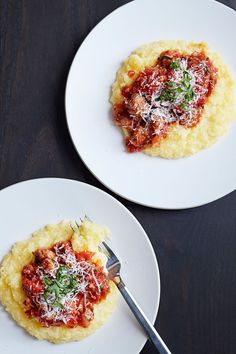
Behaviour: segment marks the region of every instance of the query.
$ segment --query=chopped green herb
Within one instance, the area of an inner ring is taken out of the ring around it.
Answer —
[[[183,87],[179,87],[175,90],[179,93],[181,94],[186,91],[185,90]]]
[[[181,69],[181,66],[179,61],[177,60],[172,60],[171,64],[170,65],[171,68],[174,69]]]
[[[171,81],[167,81],[165,87],[162,91],[160,95],[154,100],[164,102],[166,101],[175,102],[180,105],[181,108],[186,111],[186,112],[190,110],[189,104],[188,103],[193,100],[195,94],[193,90],[193,88],[191,84],[192,77],[190,73],[182,68],[181,63],[179,60],[174,60],[171,58],[166,56],[169,59],[171,59],[170,67],[173,69],[181,69],[182,73],[182,78],[179,82]],[[164,58],[165,56],[164,56],[160,58]]]
[[[183,110],[188,111],[189,111],[189,107],[188,102],[189,102],[194,99],[195,94],[191,85],[191,81],[192,77],[187,71],[183,71],[183,76],[182,80],[178,83],[171,81],[166,82],[166,88],[161,92],[160,96],[155,99],[157,101],[168,101],[173,102],[178,101],[182,101],[182,103],[180,106]]]
[[[168,87],[173,89],[177,88],[177,83],[175,82],[170,81],[166,83],[168,86]]]
[[[192,88],[191,89],[187,91],[185,97],[185,101],[189,102],[190,101],[194,98],[195,94]]]
[[[187,112],[190,110],[190,109],[187,103],[182,103],[180,106],[180,108]]]
[[[176,92],[175,90],[171,90],[165,89],[167,90],[163,90],[161,94],[157,99],[156,97],[156,101],[169,101],[174,102],[176,99]]]
[[[183,75],[184,80],[189,80],[189,82],[192,78],[192,76],[188,73],[190,72],[185,71],[184,70]]]
[[[65,266],[60,266],[57,271],[56,276],[56,278],[50,278],[45,276],[42,280],[44,285],[44,297],[46,302],[54,307],[59,307],[63,308],[63,306],[60,302],[61,299],[69,293],[74,291],[76,289],[77,285],[77,280],[75,276],[70,273],[70,268]]]
[[[191,88],[191,85],[189,81],[184,81],[184,80],[181,82],[182,86],[183,87],[187,90]]]

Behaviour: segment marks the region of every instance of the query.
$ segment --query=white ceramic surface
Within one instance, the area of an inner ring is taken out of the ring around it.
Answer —
[[[160,290],[160,283],[158,266],[152,246],[144,230],[132,214],[121,204],[115,199],[106,193],[92,186],[76,181],[52,178],[33,180],[20,183],[7,188],[0,192],[0,219],[1,227],[0,258],[9,251],[14,242],[26,239],[31,233],[49,223],[56,223],[64,219],[74,219],[78,220],[86,215],[98,223],[107,225],[111,232],[112,239],[110,244],[120,257],[122,261],[122,274],[127,285],[151,321],[155,320],[159,304]],[[0,354],[40,354],[44,353],[57,354],[111,354],[126,354],[139,353],[146,340],[142,331],[124,301],[120,298],[117,309],[107,323],[93,335],[80,342],[56,345],[35,339],[29,335],[10,318],[4,309],[0,305]]]
[[[129,154],[125,152],[121,134],[118,128],[112,122],[109,100],[111,85],[114,81],[116,72],[125,58],[136,48],[143,44],[162,39],[178,39],[208,42],[212,49],[221,53],[225,61],[231,68],[232,73],[236,78],[236,50],[233,44],[236,31],[236,20],[235,11],[221,4],[211,0],[175,0],[171,1],[153,0],[136,0],[114,11],[96,26],[87,37],[79,49],[72,64],[68,79],[66,93],[66,109],[68,125],[73,142],[80,156],[91,172],[106,186],[118,194],[134,202],[153,207],[172,209],[178,209],[198,206],[215,200],[234,190],[236,185],[236,123],[232,125],[228,134],[223,137],[213,146],[200,152],[192,157],[176,160],[168,160],[150,157],[141,153]]]

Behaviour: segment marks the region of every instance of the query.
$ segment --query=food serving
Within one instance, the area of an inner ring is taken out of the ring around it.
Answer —
[[[235,115],[234,104],[233,81],[228,68],[219,55],[211,51],[206,43],[197,43],[181,41],[159,41],[143,46],[135,51],[127,58],[117,74],[117,78],[112,88],[111,101],[113,105],[113,115],[116,125],[122,128],[125,138],[125,145],[128,152],[142,151],[150,155],[168,158],[177,158],[191,155],[215,142],[217,138],[226,132]]]
[[[40,339],[46,339],[52,342],[57,343],[82,339],[92,333],[106,322],[116,305],[117,290],[113,282],[109,280],[105,266],[107,260],[104,254],[99,251],[98,247],[107,235],[107,229],[84,219],[80,225],[67,221],[54,225],[49,225],[38,231],[28,240],[16,243],[12,249],[3,259],[0,270],[0,299],[2,303],[18,324],[25,328],[30,334]]]

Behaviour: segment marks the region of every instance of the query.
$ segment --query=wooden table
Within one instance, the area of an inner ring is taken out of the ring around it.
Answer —
[[[66,125],[64,106],[65,83],[70,65],[78,47],[91,29],[106,15],[119,6],[127,2],[126,0],[49,0],[24,0],[0,0],[0,29],[1,33],[0,54],[0,83],[0,189],[16,182],[33,178],[53,176],[71,178],[86,182],[106,190],[90,173],[79,158],[71,142]],[[160,307],[156,323],[156,327],[174,354],[236,354],[236,191],[215,202],[198,208],[179,211],[165,211],[152,209],[134,204],[116,196],[140,221],[150,238],[156,253],[160,268],[162,289]],[[146,354],[156,353],[148,342],[141,353]],[[236,9],[235,0],[225,1],[223,2]]]

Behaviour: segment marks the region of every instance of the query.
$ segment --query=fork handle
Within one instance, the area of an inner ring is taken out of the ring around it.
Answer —
[[[148,319],[134,299],[133,297],[122,281],[117,284],[117,286],[123,297],[129,306],[131,310],[141,326],[142,326],[148,337],[153,344],[157,350],[159,354],[171,354],[170,350],[167,347],[154,327]]]

